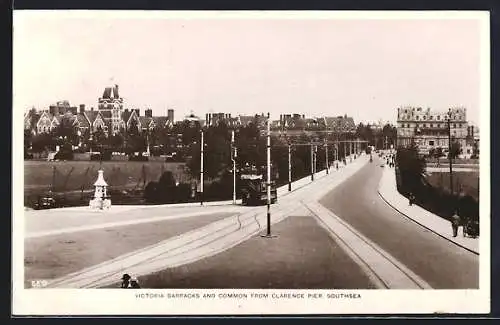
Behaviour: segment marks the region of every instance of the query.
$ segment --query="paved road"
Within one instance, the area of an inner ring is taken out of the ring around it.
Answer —
[[[343,219],[426,281],[434,288],[441,289],[479,288],[479,256],[469,252],[442,238],[416,224],[389,207],[379,196],[377,191],[383,168],[379,166],[381,161],[376,157],[373,163],[369,163],[357,173],[323,197],[320,202],[326,207]]]

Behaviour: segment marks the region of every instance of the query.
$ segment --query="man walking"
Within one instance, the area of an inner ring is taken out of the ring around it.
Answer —
[[[453,237],[457,237],[458,231],[458,229],[460,225],[460,218],[456,210],[455,210],[453,215],[451,219],[453,233]]]

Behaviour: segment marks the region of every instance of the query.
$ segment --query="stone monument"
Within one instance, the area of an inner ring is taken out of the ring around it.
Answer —
[[[98,178],[94,184],[95,188],[94,197],[90,200],[89,204],[90,208],[103,210],[104,209],[109,209],[111,206],[111,201],[107,194],[107,187],[108,185],[104,179],[103,171],[102,169],[98,171]]]

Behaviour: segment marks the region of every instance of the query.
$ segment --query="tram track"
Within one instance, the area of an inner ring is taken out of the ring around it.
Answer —
[[[317,202],[310,202],[300,201],[311,213],[318,221],[318,222],[344,250],[365,272],[377,288],[382,289],[433,289],[428,283],[380,247],[357,231],[346,222],[321,205]]]

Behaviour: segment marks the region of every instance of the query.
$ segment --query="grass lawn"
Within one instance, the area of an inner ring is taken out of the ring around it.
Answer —
[[[374,288],[367,276],[362,271],[330,237],[326,231],[318,225],[315,219],[311,217],[292,216],[273,226],[273,232],[279,237],[267,239],[256,236],[226,251],[190,264],[139,277],[141,288],[288,288],[292,289],[307,288],[337,288],[341,289],[360,288]],[[108,287],[119,287],[119,283]]]
[[[479,172],[453,172],[453,181],[454,193],[458,193],[461,186],[465,193],[472,196],[477,200],[479,200]],[[435,187],[441,187],[448,191],[450,190],[449,176],[449,172],[432,172],[427,177],[428,182]]]
[[[93,184],[97,178],[97,172],[100,166],[99,161],[70,161],[66,162],[58,161],[54,162],[42,161],[24,161],[24,187],[25,203],[36,197],[45,193],[51,188],[52,182],[54,187],[54,192],[68,192],[79,199],[82,187],[87,197],[94,188]],[[191,179],[184,169],[185,163],[151,161],[147,162],[111,161],[105,161],[101,163],[104,171],[104,178],[110,186],[109,190],[117,190],[138,188],[152,180],[158,180],[163,171],[171,171],[178,182],[187,182]]]
[[[36,279],[40,280],[56,278],[111,259],[121,255],[162,241],[193,229],[199,228],[232,215],[231,213],[208,215],[126,226],[87,231],[35,238],[25,239],[25,254],[24,258],[25,270],[25,286],[29,287],[30,281]]]

